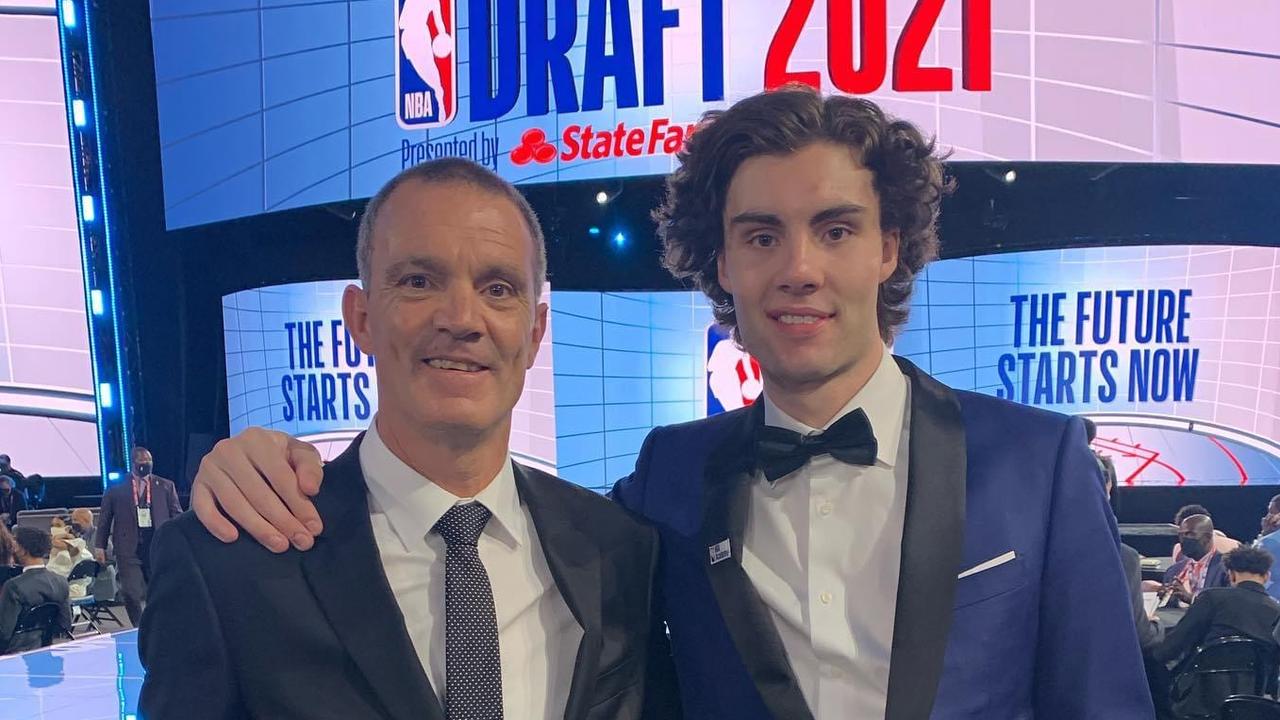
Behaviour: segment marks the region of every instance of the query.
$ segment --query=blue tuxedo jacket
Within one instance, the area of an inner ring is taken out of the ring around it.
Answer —
[[[945,387],[905,360],[897,359],[911,386],[909,480],[886,715],[889,720],[960,719],[1147,720],[1154,717],[1118,549],[1119,539],[1097,466],[1088,449],[1080,420]],[[634,473],[615,485],[614,498],[651,521],[662,535],[657,605],[668,626],[683,715],[688,720],[812,719],[770,615],[741,566],[743,533],[755,468],[752,437],[764,418],[759,405],[682,425],[655,429],[645,441]],[[1016,559],[958,579],[958,574],[1011,551]],[[711,562],[710,547],[728,537],[733,561]]]

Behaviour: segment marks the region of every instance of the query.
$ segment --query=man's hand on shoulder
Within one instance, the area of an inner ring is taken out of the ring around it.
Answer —
[[[274,552],[283,552],[291,545],[300,550],[311,549],[314,537],[324,529],[310,497],[318,493],[323,476],[321,457],[315,448],[282,432],[252,427],[231,438],[222,440],[203,458],[192,487],[191,506],[202,524],[210,533],[224,542],[233,542],[239,537],[238,524],[257,541]]]

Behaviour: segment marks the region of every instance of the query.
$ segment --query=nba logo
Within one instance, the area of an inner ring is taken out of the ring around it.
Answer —
[[[716,324],[709,325],[706,332],[707,348],[706,370],[707,374],[707,416],[741,408],[753,404],[761,394],[763,386],[759,363],[735,343],[728,329]]]
[[[457,110],[456,80],[457,76],[455,23],[456,17],[454,0],[396,0],[395,42],[397,55],[395,84],[398,125],[410,131],[444,126],[452,120]]]

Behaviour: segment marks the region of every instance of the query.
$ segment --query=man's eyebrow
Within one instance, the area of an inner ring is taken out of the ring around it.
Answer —
[[[781,227],[783,223],[780,217],[776,214],[760,211],[745,211],[732,217],[729,222],[730,226],[751,224],[768,226],[773,227]]]

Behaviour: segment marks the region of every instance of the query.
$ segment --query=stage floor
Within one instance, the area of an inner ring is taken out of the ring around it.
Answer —
[[[136,720],[137,704],[144,673],[137,655],[137,630],[128,630],[112,634],[89,637],[18,655],[0,657],[0,719],[9,720]]]

